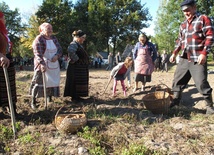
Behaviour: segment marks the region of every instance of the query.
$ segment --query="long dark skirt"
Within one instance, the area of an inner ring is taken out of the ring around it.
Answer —
[[[11,59],[10,60],[10,65],[7,69],[9,78],[11,93],[12,97],[12,101],[14,105],[17,101],[16,87],[15,76],[15,69],[13,60],[11,56],[12,55],[7,55],[7,58]],[[7,92],[6,82],[4,72],[2,67],[0,67],[0,106],[9,105],[8,97]]]
[[[67,96],[71,96],[73,98],[83,97],[87,97],[88,95],[88,93],[89,75],[88,65],[70,64],[69,63],[66,74],[66,79],[64,93],[64,97]]]

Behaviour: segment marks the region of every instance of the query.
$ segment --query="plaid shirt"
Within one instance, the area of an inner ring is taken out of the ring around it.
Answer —
[[[182,51],[181,57],[187,58],[188,59],[193,62],[197,62],[198,58],[199,55],[202,54],[207,55],[211,49],[212,44],[213,46],[214,40],[214,29],[211,23],[211,20],[206,15],[202,15],[196,14],[192,21],[190,22],[189,23],[186,19],[180,26],[179,33],[179,37],[176,43],[176,47],[174,51],[173,52],[176,56],[181,49]]]
[[[41,34],[37,36],[33,43],[32,48],[33,46],[34,58],[34,68],[35,70],[39,70],[39,65],[41,64],[46,65],[44,60],[43,57],[44,54],[46,50],[46,38],[42,35]],[[55,36],[51,36],[51,38],[56,46],[57,48],[57,53],[54,55],[58,55],[59,58],[62,54],[62,49],[56,37]]]

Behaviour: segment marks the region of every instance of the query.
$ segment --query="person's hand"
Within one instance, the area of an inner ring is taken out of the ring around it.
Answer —
[[[198,64],[202,64],[206,63],[206,55],[200,54],[197,61]]]
[[[1,55],[0,60],[0,66],[8,68],[10,64],[10,60],[6,57],[7,56]]]
[[[175,63],[176,55],[174,54],[172,54],[170,58],[169,57],[169,61],[172,63]]]
[[[54,55],[54,56],[51,60],[52,62],[56,62],[58,59],[58,55]]]
[[[41,72],[45,72],[46,70],[46,66],[45,66],[41,64],[40,68],[41,66]]]

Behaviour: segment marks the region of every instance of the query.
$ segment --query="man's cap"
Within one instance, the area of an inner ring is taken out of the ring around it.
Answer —
[[[185,0],[180,4],[182,5],[180,5],[182,10],[185,10],[194,4],[195,4],[195,0]]]

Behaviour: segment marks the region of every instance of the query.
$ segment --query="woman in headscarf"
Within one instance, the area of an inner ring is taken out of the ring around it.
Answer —
[[[74,39],[73,40],[68,47],[69,64],[68,65],[66,75],[66,81],[65,85],[64,96],[68,96],[72,97],[72,101],[79,100],[83,99],[80,97],[87,97],[88,95],[89,74],[89,69],[88,71],[89,63],[89,57],[87,53],[84,49],[82,45],[86,38],[86,34],[81,30],[77,30],[79,31],[74,31],[72,35],[73,35]]]
[[[15,66],[12,56],[12,43],[9,38],[8,35],[7,30],[5,25],[6,21],[3,13],[0,10],[0,106],[4,107],[5,106],[9,106],[9,104],[7,92],[6,83],[4,74],[3,67],[6,67],[8,72],[10,86],[12,99],[14,110],[15,114],[17,114],[16,109],[17,96],[16,92],[15,73]]]
[[[154,70],[154,61],[156,60],[157,56],[157,52],[154,45],[150,42],[149,42],[147,37],[144,33],[140,34],[138,40],[140,41],[138,42],[137,42],[133,51],[134,64],[135,80],[135,86],[133,92],[135,92],[138,88],[138,82],[141,82],[142,84],[141,91],[145,91],[145,88],[146,82],[151,82],[151,75]]]
[[[53,31],[52,29],[52,25],[48,23],[44,23],[39,26],[39,30],[40,34],[36,37],[33,43],[34,61],[34,74],[31,85],[30,89],[30,93],[33,97],[32,98],[31,106],[33,110],[34,109],[36,108],[35,102],[36,104],[36,98],[41,97],[43,97],[43,81],[42,77],[43,71],[45,74],[46,87],[46,91],[48,98],[48,102],[52,102],[52,96],[59,97],[60,72],[60,68],[58,60],[61,57],[62,53],[62,49],[56,37],[52,35]]]

